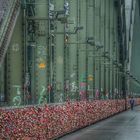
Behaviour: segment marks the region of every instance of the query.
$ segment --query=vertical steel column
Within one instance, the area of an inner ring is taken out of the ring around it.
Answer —
[[[87,38],[86,36],[87,44],[87,59],[88,57],[87,68],[88,68],[87,71],[87,86],[88,84],[87,90],[89,98],[89,100],[94,98],[94,83],[95,79],[94,72],[94,64],[93,62],[95,58],[94,54],[95,48],[95,44],[94,44],[95,42],[93,33],[94,27],[94,22],[95,20],[93,16],[94,14],[94,0],[88,0],[87,3],[87,36],[86,34]]]
[[[100,39],[100,32],[99,34],[100,31],[99,27],[100,23],[100,0],[95,0],[95,25],[94,23],[95,29],[95,45],[97,48],[96,44],[97,45],[96,43],[98,43],[99,45],[100,41],[99,43]],[[100,79],[99,81],[100,76],[99,73],[100,75],[99,69],[99,65],[100,57],[98,57],[99,55],[99,51],[98,53],[99,49],[97,52],[97,49],[95,49],[95,54],[94,52],[95,56],[95,91],[100,90],[99,87],[100,89],[100,84],[99,86],[100,82]]]
[[[97,49],[98,47],[101,49],[98,49],[98,53],[99,57],[98,56],[99,60],[98,59],[99,67],[99,90],[102,91],[103,90],[101,86],[101,83],[102,79],[100,78],[102,78],[101,74],[102,70],[102,56],[103,46],[101,38],[102,34],[101,27],[102,18],[101,20],[101,4],[102,6],[101,2],[102,4],[101,0],[99,2],[99,41],[96,42],[99,42],[95,44],[97,44]]]
[[[117,41],[116,38],[117,25],[116,24],[116,15],[115,17],[116,13],[116,8],[115,1],[113,1],[114,8],[113,11],[113,20],[112,18],[113,22],[112,20],[113,27],[112,31],[113,39],[112,37],[113,41],[112,44],[113,42],[112,47],[112,58],[113,56],[112,61],[112,88],[110,92],[112,96],[112,99],[116,98],[114,96],[114,91],[116,87],[116,65],[115,65],[117,61],[116,58],[116,48],[117,48],[116,44],[117,46],[116,41]]]
[[[63,102],[64,98],[64,23],[63,25],[60,21],[56,21],[57,28],[56,33],[56,88],[55,97],[54,95],[55,102]],[[56,9],[54,10],[59,11],[63,11],[64,9],[64,0],[56,0],[55,3],[56,4],[55,7]],[[60,33],[60,34],[57,33],[61,32]]]
[[[86,97],[88,100],[89,96],[89,87],[90,89],[88,79],[89,75],[88,70],[89,70],[88,63],[89,60],[88,57],[89,50],[88,52],[89,46],[87,45],[87,41],[85,45],[86,47],[86,55],[85,53],[86,57],[86,62],[85,60],[86,68]],[[86,33],[85,36],[86,34],[85,40],[87,40],[88,36],[88,9],[89,1],[87,0],[86,3],[86,14],[85,12],[86,16],[86,21],[85,25],[86,29]]]
[[[101,55],[100,53],[101,57],[101,62],[100,61],[101,65],[100,63],[101,67],[100,65],[101,69],[101,82],[100,85],[101,83],[100,90],[100,91],[104,91],[105,89],[105,65],[106,67],[105,62],[105,57],[102,57],[105,53],[105,38],[106,40],[105,36],[106,38],[105,32],[106,34],[105,29],[105,11],[106,9],[105,8],[106,4],[105,6],[105,1],[101,1],[100,15],[101,21],[101,28],[100,26],[101,30],[101,35],[100,40],[101,38],[101,44],[103,44],[103,48],[101,50]]]
[[[36,87],[36,93],[37,103],[41,104],[42,103],[47,102],[48,98],[47,93],[48,78],[49,76],[47,75],[48,67],[49,60],[48,59],[48,40],[48,2],[47,4],[46,0],[41,0],[39,1],[40,2],[36,1],[35,6],[36,13],[36,17],[39,18],[36,22],[36,35],[35,56],[35,73],[36,79],[35,83]],[[44,17],[44,20],[40,20],[41,18],[43,19]]]
[[[109,46],[110,48],[109,43],[109,36],[110,38],[109,31],[109,27],[110,29],[109,24],[109,7],[110,9],[109,4],[109,0],[104,1],[106,2],[106,6],[105,15],[106,13],[105,20],[105,76],[106,74],[105,78],[106,76],[105,84],[105,88],[103,96],[104,99],[106,96],[106,92],[108,91],[110,84],[109,86],[110,82],[110,73],[108,65],[109,63],[109,58],[108,58],[110,54],[109,53]]]
[[[114,17],[115,15],[114,21],[115,19],[114,25],[115,23],[115,51],[116,49],[115,54],[116,61],[115,70],[116,68],[115,73],[115,80],[114,78],[115,82],[114,97],[115,98],[117,98],[118,94],[119,86],[119,70],[118,66],[119,62],[119,41],[118,37],[119,39],[118,30],[118,26],[119,28],[118,21],[118,13],[119,7],[118,9],[119,3],[118,1],[116,8],[115,13]]]
[[[86,50],[87,52],[86,48],[87,50],[86,44],[82,44],[84,41],[85,43],[86,37],[86,29],[87,31],[86,26],[86,2],[85,0],[81,0],[79,4],[80,6],[80,25],[84,27],[82,31],[80,32],[79,37],[79,43],[80,41],[79,48],[79,90],[80,98],[81,100],[85,100],[87,97],[87,91],[86,93],[87,85],[87,72],[86,74],[87,70],[86,72],[87,68],[86,61]]]
[[[80,32],[78,32],[77,35],[77,44],[78,42],[77,47],[77,73],[76,71],[77,78],[77,92],[78,90],[77,98],[79,101],[80,97],[80,93],[79,95],[80,91],[80,83],[79,76],[80,74],[79,70],[80,66],[79,68],[79,63],[80,59],[79,61],[80,49],[79,39],[80,37]],[[77,27],[81,26],[80,25],[80,0],[77,0]]]
[[[24,0],[22,2],[23,13],[22,18],[23,16],[23,28],[22,26],[23,30],[23,33],[22,31],[23,37],[23,73],[25,77],[27,71],[28,71],[27,67],[28,69],[27,64],[27,58],[26,53],[27,55],[26,51],[27,53],[26,48],[27,50],[26,44],[27,46],[27,40],[26,42],[27,38],[26,39],[27,31],[27,27],[26,12],[27,12],[26,9],[27,6],[26,3],[28,1]],[[25,85],[23,90],[24,98],[24,102],[23,100],[24,104],[28,104],[28,98],[26,98],[26,94],[28,90],[28,88],[26,89]]]
[[[70,23],[69,21],[70,19],[68,18],[71,13],[70,9],[72,8],[70,7],[73,7],[71,2],[68,0],[64,0],[64,20],[67,20],[64,23],[64,89],[63,87],[64,91],[63,90],[64,94],[64,101],[71,98],[71,99],[75,100],[76,96],[75,98],[75,94],[72,93],[71,95],[70,90],[70,51],[70,47],[68,43],[70,40],[70,35],[69,31],[71,30],[69,27]],[[73,86],[75,85],[71,85],[72,86]],[[76,92],[75,90],[74,92]]]
[[[93,28],[92,26],[93,30],[94,43],[93,50],[93,60],[92,58],[93,63],[92,61],[93,67],[93,97],[95,100],[96,96],[96,91],[98,91],[100,90],[96,88],[96,83],[95,85],[96,81],[96,77],[95,79],[96,75],[95,77],[96,72],[95,74],[96,68],[96,52],[95,43],[96,39],[95,41],[96,36],[95,38],[96,34],[96,29],[95,31],[96,27],[95,24],[96,26],[96,21],[95,23],[96,19],[96,9],[95,5],[96,1],[94,0],[93,1],[93,13],[92,11],[93,17],[92,15],[93,21]],[[99,96],[98,94],[97,96]]]
[[[35,25],[37,18],[35,21],[35,13],[36,15],[35,8],[35,0],[24,0],[24,6],[23,21],[23,25],[24,43],[24,52],[23,50],[24,55],[23,59],[24,67],[24,104],[36,104],[38,103],[36,93],[37,89],[36,82],[37,75],[36,74],[36,65],[35,67],[36,61],[35,55],[36,51],[36,29]]]
[[[27,0],[25,4],[24,17],[24,47],[24,67],[25,65],[24,72],[24,79],[25,77],[24,84],[24,88],[25,100],[26,104],[40,104],[45,102],[46,104],[48,98],[47,93],[47,83],[48,77],[47,73],[48,67],[47,55],[48,51],[48,45],[47,47],[48,41],[48,22],[47,24],[48,18],[48,3],[44,0],[39,0],[41,1],[37,2],[34,0]]]
[[[14,30],[13,35],[11,40],[10,45],[7,56],[7,61],[8,59],[6,66],[7,64],[7,92],[9,95],[8,100],[8,104],[14,106],[12,105],[18,106],[23,104],[23,93],[22,86],[23,88],[22,77],[23,73],[22,72],[23,67],[22,66],[22,45],[23,47],[22,40],[22,15],[21,12],[17,20],[16,27]]]
[[[120,0],[119,5],[120,3],[119,7],[118,18],[118,26],[119,24],[118,29],[118,33],[119,45],[119,49],[118,53],[119,51],[118,57],[119,55],[118,60],[119,58],[118,73],[118,90],[117,95],[118,93],[117,98],[120,98],[120,95],[122,91],[122,77],[123,63],[125,62],[123,62],[124,60],[123,59],[125,54],[124,53],[124,44],[123,40],[124,42],[123,38],[124,40],[123,36],[124,38],[123,27],[123,5],[121,1],[122,0]],[[121,67],[120,65],[121,63]]]
[[[109,94],[109,98],[112,98],[113,84],[113,69],[114,71],[113,66],[113,58],[114,60],[113,51],[114,46],[113,43],[113,34],[114,36],[113,31],[113,24],[114,10],[114,1],[110,0],[110,34],[109,32],[110,36],[110,52],[109,50],[110,57],[110,61],[109,65],[110,69],[110,89],[108,90]]]
[[[55,11],[54,0],[48,0],[47,4],[48,2],[48,59],[47,57],[48,61],[48,73],[47,71],[48,77],[48,97],[49,95],[48,101],[49,103],[52,102],[50,103],[54,102],[55,85],[56,69],[56,56],[55,58],[56,52],[56,37],[54,31],[55,33],[55,27],[56,27],[54,18],[55,14]]]
[[[68,43],[69,43],[67,47],[68,47],[69,51],[69,77],[67,81],[66,82],[66,88],[67,86],[66,92],[68,92],[67,94],[67,98],[71,98],[69,99],[74,100],[78,99],[78,89],[77,76],[77,72],[78,68],[77,61],[77,34],[69,34],[69,39]],[[70,15],[68,19],[70,22],[71,20],[71,24],[68,23],[68,26],[69,32],[73,32],[74,28],[78,27],[77,26],[77,22],[79,19],[78,20],[77,9],[78,11],[77,1],[75,0],[76,1],[71,1],[69,2],[70,6]],[[68,86],[69,84],[69,88]]]
[[[108,61],[107,65],[108,69],[108,77],[109,75],[108,80],[108,89],[106,89],[105,96],[105,98],[110,98],[110,93],[109,95],[111,80],[111,57],[110,50],[111,46],[110,42],[112,34],[111,36],[111,25],[110,18],[111,20],[110,10],[112,5],[111,4],[110,0],[108,0],[108,7],[109,5],[108,10],[108,18],[109,16],[108,21],[108,32],[109,36],[108,43],[108,57],[109,57],[107,61]]]
[[[4,103],[6,100],[5,87],[5,72],[4,65],[6,64],[2,64],[0,68],[0,106],[4,105]]]

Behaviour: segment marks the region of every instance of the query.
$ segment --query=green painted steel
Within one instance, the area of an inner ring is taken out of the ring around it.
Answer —
[[[64,100],[64,49],[65,45],[64,44],[64,38],[65,34],[64,31],[64,24],[61,22],[60,21],[56,21],[56,27],[57,25],[56,34],[56,57],[55,55],[56,59],[56,75],[55,80],[56,84],[56,88],[55,92],[54,97],[55,102],[63,102]],[[64,0],[56,0],[55,3],[55,10],[58,11],[64,10]],[[65,16],[63,13],[62,18],[65,18]]]
[[[25,23],[24,30],[24,38],[25,36],[24,43],[24,63],[25,67],[24,74],[25,79],[24,82],[24,86],[25,88],[24,93],[27,97],[23,100],[25,100],[25,104],[38,104],[47,103],[49,100],[49,94],[48,96],[47,91],[49,76],[48,69],[49,65],[48,52],[49,54],[48,40],[49,36],[48,35],[48,3],[44,0],[40,0],[40,1],[36,3],[35,1],[25,1],[25,6],[24,13],[25,11],[24,22]]]
[[[78,54],[79,44],[77,44],[78,42],[78,35],[76,34],[68,34],[68,41],[66,43],[66,48],[68,52],[68,56],[65,56],[69,59],[68,60],[66,64],[67,68],[66,74],[67,72],[65,79],[65,86],[66,98],[64,99],[68,99],[75,100],[79,98],[79,94],[78,90],[79,88],[78,83],[79,85],[77,78],[78,80],[78,61],[77,63],[78,58]],[[67,31],[73,32],[74,28],[78,26],[79,26],[78,20],[79,16],[78,1],[71,1],[69,2],[70,6],[70,14],[68,18],[69,21],[71,21],[71,23],[69,22],[66,29],[67,29]]]
[[[94,31],[95,27],[94,20],[95,13],[94,9],[94,5],[95,1],[88,0],[87,3],[87,7],[86,5],[87,11],[87,15],[86,19],[87,21],[86,25],[87,29],[86,37],[86,41],[89,40],[89,42],[92,42],[90,43],[87,43],[87,63],[86,61],[87,65],[87,89],[88,97],[89,99],[93,99],[95,96],[95,56],[93,55],[96,55],[95,50],[95,42]],[[91,37],[91,40],[90,39]]]
[[[81,0],[79,4],[79,9],[80,7],[79,11],[80,9],[79,16],[80,16],[79,23],[80,26],[83,26],[83,30],[81,30],[79,34],[79,38],[78,40],[80,44],[79,45],[79,53],[78,60],[79,58],[78,65],[79,65],[78,67],[78,71],[79,75],[78,73],[79,85],[79,90],[80,98],[84,99],[85,98],[87,97],[87,70],[86,72],[87,68],[87,64],[85,63],[87,63],[86,59],[87,55],[87,45],[82,42],[85,42],[86,40],[87,30],[87,26],[86,17],[87,13],[86,2],[83,0]]]
[[[47,93],[46,95],[48,75],[47,73],[48,63],[47,57],[48,51],[48,26],[48,21],[46,20],[39,20],[34,23],[37,24],[38,28],[36,28],[35,41],[36,44],[35,49],[35,61],[36,59],[34,66],[35,64],[35,72],[34,76],[36,77],[35,82],[35,90],[36,102],[39,104],[48,102],[47,101]],[[35,9],[35,16],[40,18],[44,18],[48,19],[48,2],[47,4],[46,0],[40,0],[39,3],[41,4],[36,4]]]
[[[0,105],[2,106],[3,105],[6,98],[6,94],[4,94],[5,92],[5,87],[4,89],[5,83],[4,84],[5,81],[4,80],[5,76],[4,78],[5,74],[4,67],[3,64],[0,70]]]
[[[136,8],[134,17],[135,17],[133,28],[134,28],[133,33],[133,39],[131,59],[131,64],[130,71],[133,76],[132,78],[131,76],[129,77],[130,81],[130,89],[129,89],[132,95],[133,93],[134,95],[139,93],[140,85],[140,84],[137,83],[135,78],[137,78],[138,81],[140,81],[139,68],[140,70],[139,59],[140,50],[139,47],[140,42],[139,39],[140,29],[139,22],[140,24],[139,14],[139,10],[140,10],[138,6],[138,4],[136,4]]]
[[[100,9],[100,15],[101,19],[100,30],[101,31],[100,36],[101,43],[103,46],[103,47],[100,52],[100,56],[104,55],[105,49],[105,15],[106,11],[105,10],[106,6],[105,8],[106,1],[102,1],[102,3]],[[100,64],[100,69],[101,73],[100,71],[101,76],[100,85],[100,92],[101,90],[104,91],[106,86],[105,85],[106,82],[105,81],[106,77],[105,79],[105,69],[106,65],[105,58],[103,57],[101,57]]]
[[[110,0],[49,0],[23,0],[22,10],[16,24],[16,28],[15,28],[5,62],[1,69],[0,79],[1,83],[0,88],[0,96],[3,96],[4,91],[10,105],[31,104],[38,104],[54,102],[64,102],[68,100],[74,101],[79,100],[105,99],[120,98],[124,97],[126,91],[125,90],[137,93],[139,92],[139,79],[136,81],[133,77],[139,77],[138,71],[139,67],[137,66],[138,54],[137,56],[139,40],[138,42],[139,31],[137,34],[139,28],[138,3],[136,7],[136,12],[132,9],[132,17],[135,21],[133,26],[133,20],[129,30],[125,23],[124,10],[124,4],[120,2],[122,1]],[[126,74],[127,70],[133,75],[130,79],[130,74]],[[127,51],[127,58],[125,58],[125,48]],[[130,32],[131,40],[127,40]],[[136,18],[133,18],[134,13]],[[127,27],[127,33],[125,30]],[[125,82],[125,80],[127,83],[127,87]]]
[[[12,106],[14,105],[15,106],[23,105],[23,96],[24,98],[23,91],[23,82],[22,76],[23,76],[22,70],[23,68],[22,63],[23,65],[22,56],[23,58],[22,53],[23,49],[22,40],[22,14],[21,12],[17,20],[16,24],[16,28],[14,30],[11,40],[6,60],[7,61],[6,76],[7,79],[6,80],[7,85],[6,90],[8,97],[8,104]]]

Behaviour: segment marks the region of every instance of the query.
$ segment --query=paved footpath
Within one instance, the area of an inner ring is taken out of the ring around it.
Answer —
[[[140,140],[140,106],[136,106],[133,111],[129,110],[119,114],[107,119],[90,126],[75,132],[71,134],[69,134],[63,137],[59,138],[59,140]]]

